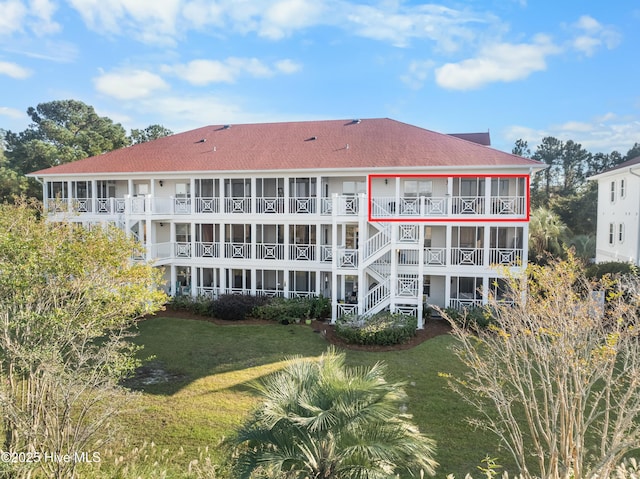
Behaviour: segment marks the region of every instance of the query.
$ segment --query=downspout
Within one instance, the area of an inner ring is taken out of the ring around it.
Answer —
[[[636,217],[637,222],[637,226],[636,247],[636,257],[635,262],[634,262],[636,266],[640,264],[640,217]],[[640,175],[634,172],[632,168],[633,167],[629,167],[629,173],[634,176],[640,178]]]

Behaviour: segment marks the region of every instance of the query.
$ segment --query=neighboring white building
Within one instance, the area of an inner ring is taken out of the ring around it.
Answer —
[[[596,246],[596,263],[612,261],[629,262],[640,266],[640,157],[636,157],[590,178],[598,182],[597,225]]]
[[[445,135],[388,119],[368,119],[209,126],[33,173],[43,184],[44,202],[53,219],[62,217],[87,224],[113,222],[146,244],[146,258],[164,268],[169,293],[214,296],[225,292],[274,296],[325,295],[333,300],[332,320],[346,313],[372,313],[387,309],[415,314],[421,327],[425,304],[459,307],[486,303],[488,291],[497,289],[505,267],[517,270],[527,262],[530,175],[545,166],[538,162],[495,150],[480,143],[487,143],[488,135]]]

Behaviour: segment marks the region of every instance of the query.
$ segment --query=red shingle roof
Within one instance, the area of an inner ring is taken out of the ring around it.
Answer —
[[[389,119],[366,119],[361,120],[341,120],[208,126],[32,173],[38,176],[111,173],[264,170],[356,168],[373,168],[458,166],[530,166],[536,168],[540,166],[539,162],[510,154],[455,137],[438,133]]]

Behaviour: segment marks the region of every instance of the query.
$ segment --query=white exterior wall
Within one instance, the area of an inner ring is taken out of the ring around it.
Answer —
[[[640,178],[632,173],[627,168],[622,171],[615,171],[610,174],[598,179],[598,204],[596,250],[596,263],[614,261],[629,262],[639,265],[640,247],[639,239],[640,235]],[[613,183],[615,190],[612,200],[611,187]],[[621,195],[621,188],[624,181],[624,191]],[[613,227],[613,238],[609,233]]]

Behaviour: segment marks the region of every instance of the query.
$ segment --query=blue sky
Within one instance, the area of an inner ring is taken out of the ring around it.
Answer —
[[[28,126],[27,108],[47,101],[70,98],[81,100],[130,130],[158,123],[178,132],[210,124],[387,117],[444,133],[491,131],[493,146],[509,152],[517,138],[527,139],[533,151],[544,135],[577,141],[591,152],[627,151],[640,137],[640,4],[635,0],[594,1],[574,0],[481,0],[424,2],[389,0],[0,0],[0,128],[19,131]]]

